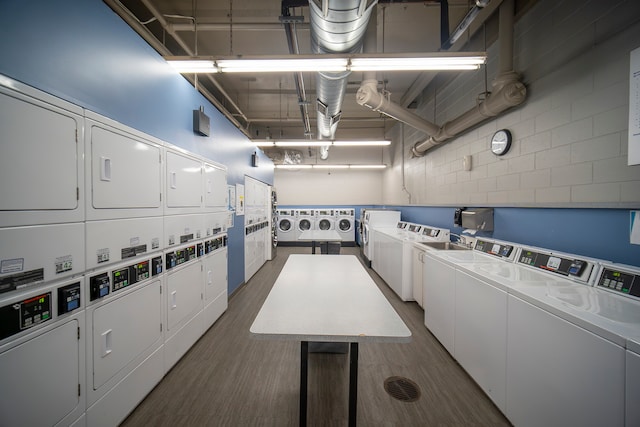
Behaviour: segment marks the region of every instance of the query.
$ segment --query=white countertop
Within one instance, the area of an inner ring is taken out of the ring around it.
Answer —
[[[320,241],[324,242],[337,241],[342,241],[342,238],[339,233],[335,230],[306,230],[301,232],[298,238],[299,241]]]
[[[252,325],[250,329],[251,333],[266,338],[305,341],[348,342],[408,342],[412,339],[410,331],[366,271],[355,255],[316,256],[295,254],[290,256]]]

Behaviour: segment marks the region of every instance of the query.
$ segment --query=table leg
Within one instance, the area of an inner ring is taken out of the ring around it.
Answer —
[[[350,367],[349,376],[350,374],[349,383],[349,420],[348,425],[351,427],[355,427],[357,418],[357,394],[358,372],[358,343],[356,342],[350,344]]]
[[[312,241],[312,254],[315,254],[315,250],[316,242],[314,241]]]
[[[307,397],[308,369],[308,341],[302,341],[301,344],[300,390],[300,406],[299,410],[300,414],[299,423],[300,427],[305,427],[307,419]]]

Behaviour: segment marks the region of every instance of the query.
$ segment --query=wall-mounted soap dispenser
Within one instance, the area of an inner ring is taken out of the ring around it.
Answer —
[[[469,229],[485,231],[493,231],[494,227],[493,216],[493,208],[473,208],[471,209],[466,209],[461,211],[461,226],[466,229]]]

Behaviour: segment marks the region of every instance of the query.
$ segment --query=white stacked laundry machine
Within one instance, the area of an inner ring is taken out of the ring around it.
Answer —
[[[0,157],[0,241],[0,375],[0,419],[8,425],[118,425],[227,307],[227,236],[228,212],[226,168],[113,121],[3,77],[0,81],[0,136],[5,154]],[[36,119],[38,126],[24,125]]]

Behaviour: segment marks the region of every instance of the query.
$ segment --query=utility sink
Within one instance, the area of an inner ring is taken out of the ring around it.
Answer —
[[[466,246],[450,242],[420,242],[420,244],[433,249],[440,250],[467,250],[471,249]]]

